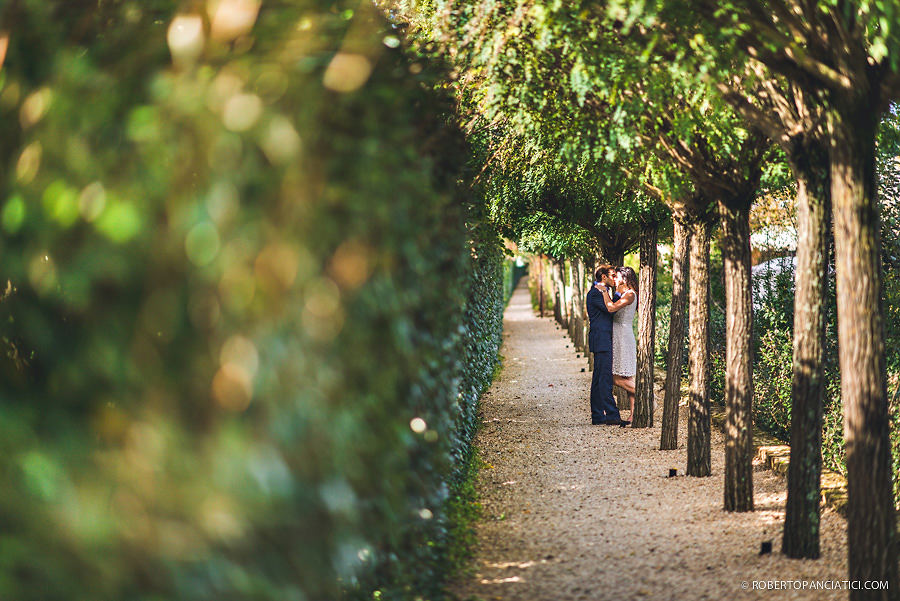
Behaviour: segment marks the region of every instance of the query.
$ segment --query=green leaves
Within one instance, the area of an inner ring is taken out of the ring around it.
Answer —
[[[169,1],[63,2],[23,2],[0,82],[0,151],[8,167],[0,183],[0,372],[4,385],[0,393],[0,512],[10,520],[0,561],[13,577],[0,579],[0,597],[20,599],[370,598],[376,589],[392,600],[427,594],[440,586],[449,531],[444,510],[448,487],[474,433],[476,400],[494,374],[503,308],[503,248],[475,198],[458,184],[468,177],[466,147],[450,115],[451,101],[435,87],[447,74],[386,39],[398,36],[368,4],[302,1],[231,16],[252,21],[247,32],[218,40],[215,14]],[[168,32],[180,10],[195,10],[201,41],[172,51]]]
[[[630,77],[639,78],[643,69],[624,57],[622,35],[605,25],[605,15],[591,4],[490,2],[474,3],[447,2],[406,12],[415,28],[440,41],[445,54],[466,77],[456,83],[461,109],[468,120],[493,217],[506,233],[531,248],[553,249],[553,253],[593,254],[603,246],[601,239],[644,218],[642,209],[656,210],[662,205],[652,202],[634,202],[641,181],[625,176],[626,172],[641,174],[647,155],[639,150],[640,136],[626,121],[627,105],[635,101]],[[645,16],[641,8],[631,8],[622,15],[629,27],[639,25]],[[440,20],[438,33],[426,27],[436,14],[455,14],[459,18]]]

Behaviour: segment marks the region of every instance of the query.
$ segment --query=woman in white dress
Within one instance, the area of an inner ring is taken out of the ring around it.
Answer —
[[[614,314],[613,321],[612,363],[613,382],[627,392],[630,405],[630,419],[633,419],[635,395],[636,355],[636,343],[633,330],[633,322],[637,305],[638,283],[636,272],[632,268],[627,267],[617,267],[615,276],[616,290],[620,295],[619,299],[614,302],[604,286],[601,291],[606,305],[609,312]]]

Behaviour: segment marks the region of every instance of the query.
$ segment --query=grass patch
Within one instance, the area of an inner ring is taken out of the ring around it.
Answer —
[[[447,581],[467,575],[472,569],[471,561],[476,542],[475,525],[481,517],[482,510],[475,484],[479,471],[483,465],[483,461],[477,448],[473,445],[469,450],[459,474],[459,478],[449,497],[446,510],[450,531],[449,543],[446,554],[447,560]]]
[[[503,370],[505,357],[498,352],[496,361],[493,370],[491,378],[491,382],[494,382],[501,374]],[[481,392],[483,394],[488,390],[489,386],[488,386]]]

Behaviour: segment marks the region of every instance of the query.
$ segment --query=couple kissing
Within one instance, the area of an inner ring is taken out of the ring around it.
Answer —
[[[628,426],[633,418],[635,394],[636,344],[633,329],[633,320],[637,306],[638,284],[636,273],[632,268],[601,265],[595,273],[593,285],[587,294],[586,303],[590,325],[589,334],[589,351],[593,353],[594,363],[590,393],[591,423],[595,425],[613,425]],[[622,420],[612,391],[614,383],[627,391],[630,404],[629,420]]]

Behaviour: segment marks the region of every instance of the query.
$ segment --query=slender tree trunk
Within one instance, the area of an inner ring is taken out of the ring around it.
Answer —
[[[848,119],[835,110],[832,114],[831,185],[834,214],[837,281],[838,332],[848,483],[848,532],[849,580],[860,581],[888,580],[890,590],[876,591],[851,590],[851,600],[898,598],[897,558],[885,368],[885,352],[881,298],[881,269],[878,213],[875,204],[875,134],[878,123],[876,112],[866,105],[853,112],[860,118]]]
[[[575,271],[574,306],[576,312],[575,343],[576,349],[584,354],[585,351],[584,331],[585,313],[585,291],[586,287],[585,280],[585,265],[582,257],[577,257],[573,265]]]
[[[635,404],[635,414],[632,418],[632,427],[653,427],[654,391],[654,366],[656,291],[658,223],[647,224],[642,230],[640,241],[640,276],[638,300],[639,326],[639,338],[637,352],[637,370],[635,382],[636,393]]]
[[[555,303],[554,310],[555,316],[558,323],[561,327],[567,327],[567,309],[565,285],[563,272],[565,267],[562,259],[552,259],[552,267]]]
[[[562,299],[562,306],[561,311],[563,319],[562,327],[568,331],[570,318],[571,318],[570,304],[571,288],[566,272],[566,260],[559,260],[560,280],[560,291]]]
[[[560,310],[561,320],[560,324],[562,328],[567,329],[568,327],[569,314],[568,309],[569,308],[568,301],[567,284],[565,274],[565,261],[561,259],[557,261],[558,278],[558,284],[560,299]]]
[[[690,383],[690,411],[688,425],[687,458],[687,475],[702,477],[711,476],[709,385],[709,333],[708,326],[710,313],[709,306],[709,260],[711,225],[708,221],[702,219],[692,227],[690,249],[690,287],[691,293],[689,319],[690,350],[689,357]]]
[[[590,324],[586,304],[586,298],[588,290],[588,285],[592,285],[597,267],[599,265],[597,256],[595,255],[588,259],[585,265],[586,276],[585,281],[584,299],[585,307],[585,325],[584,329],[585,349],[588,357],[589,371],[593,371],[594,363],[594,357],[593,353],[589,352],[589,336]]]
[[[539,308],[539,313],[540,317],[544,317],[544,266],[543,257],[539,255],[537,258],[539,271],[538,272],[538,286]]]
[[[566,325],[567,333],[574,347],[574,324],[575,318],[574,311],[574,296],[573,292],[575,287],[574,280],[574,273],[573,264],[571,259],[566,259],[563,263],[563,272],[566,279],[567,286],[566,303],[566,309],[568,317]]]
[[[575,280],[573,298],[573,303],[575,318],[574,341],[576,349],[582,353],[586,352],[585,331],[586,309],[585,300],[586,296],[585,267],[585,263],[581,257],[577,257],[573,263],[573,269],[575,276]]]
[[[791,443],[785,523],[783,534],[782,552],[791,558],[818,558],[820,554],[819,540],[824,382],[825,301],[828,218],[830,210],[830,178],[827,147],[813,143],[803,148],[791,165],[797,181],[798,230],[797,263],[795,273],[795,295],[792,378]]]
[[[720,201],[718,205],[721,223],[723,229],[722,242],[726,299],[726,363],[725,386],[726,421],[724,508],[728,511],[752,511],[754,506],[752,469],[753,447],[752,402],[753,398],[751,334],[752,326],[752,306],[751,301],[749,203],[738,202],[732,206]]]
[[[661,450],[675,450],[678,444],[678,409],[681,393],[686,291],[685,275],[688,264],[690,236],[690,229],[676,217],[674,224],[674,243],[672,273],[673,285],[670,312],[667,368],[660,447]]]
[[[564,264],[563,268],[567,275],[568,286],[566,295],[568,320],[567,325],[568,334],[573,345],[577,350],[577,345],[575,341],[576,315],[576,304],[577,306],[576,293],[577,289],[575,281],[576,277],[574,260],[567,260]]]

